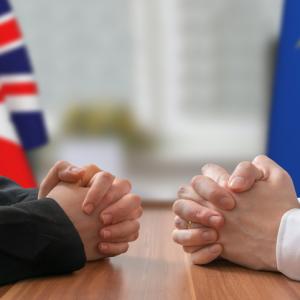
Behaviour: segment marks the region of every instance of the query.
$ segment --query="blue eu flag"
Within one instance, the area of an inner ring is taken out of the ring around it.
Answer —
[[[300,194],[300,0],[286,0],[284,10],[280,45],[279,47],[272,106],[268,146],[268,155],[290,173],[294,181],[298,194]]]

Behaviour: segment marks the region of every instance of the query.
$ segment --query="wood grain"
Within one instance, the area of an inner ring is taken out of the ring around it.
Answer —
[[[139,240],[134,243],[127,254],[108,260],[86,264],[85,268],[73,274],[22,281],[13,285],[0,288],[0,296],[3,295],[1,299],[8,300],[28,299],[32,300],[63,299],[143,300],[161,300],[177,300],[215,299],[234,300],[253,299],[257,300],[274,299],[300,299],[300,283],[289,280],[281,275],[273,273],[252,271],[221,261],[205,267],[193,266],[189,260],[189,256],[183,253],[180,247],[172,242],[171,233],[173,226],[173,216],[168,207],[155,207],[147,206],[142,221],[141,236]]]

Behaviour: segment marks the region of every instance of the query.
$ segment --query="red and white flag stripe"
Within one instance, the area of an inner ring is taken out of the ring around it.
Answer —
[[[40,110],[40,107],[38,99],[38,88],[36,82],[32,76],[24,75],[14,75],[12,76],[5,76],[0,79],[0,83],[2,86],[0,89],[0,103],[5,102],[9,111],[11,112],[15,111],[31,111]]]
[[[5,105],[0,103],[0,118],[1,122],[0,131],[0,164],[1,168],[0,173],[1,176],[5,176],[17,182],[24,187],[30,187],[37,186],[23,149],[19,142],[17,135],[14,129],[13,125],[8,118],[7,109]]]
[[[13,50],[17,48],[22,46],[24,43],[22,34],[18,25],[18,23],[13,13],[8,13],[1,17],[0,18],[0,55]]]
[[[22,37],[22,35],[19,29],[17,22],[15,18],[11,18],[1,24],[0,25],[0,47],[6,46],[11,43],[21,39]]]

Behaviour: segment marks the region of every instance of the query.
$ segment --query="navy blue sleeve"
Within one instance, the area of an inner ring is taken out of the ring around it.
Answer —
[[[47,198],[38,200],[36,198],[36,191],[30,191],[21,189],[15,184],[4,179],[0,179],[0,285],[14,282],[22,279],[40,276],[67,273],[78,269],[84,266],[86,259],[83,244],[75,227],[58,204],[52,199]],[[17,196],[19,201],[13,199]]]

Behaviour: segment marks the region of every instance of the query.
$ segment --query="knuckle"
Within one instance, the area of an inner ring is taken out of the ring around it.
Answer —
[[[208,209],[206,209],[204,210],[198,211],[198,215],[197,213],[198,218],[200,221],[199,223],[202,225],[210,225],[209,222],[209,218],[216,215],[216,212],[212,210]]]
[[[261,154],[262,155],[258,155],[254,158],[253,162],[255,162],[259,163],[264,161],[269,158],[265,155]]]
[[[127,243],[122,250],[122,253],[124,253],[128,251],[129,249],[129,244]]]
[[[204,164],[201,168],[202,173],[203,173],[208,170],[214,167],[215,165],[211,163],[208,163]]]
[[[140,223],[134,219],[135,220],[129,220],[125,222],[127,222],[127,226],[128,230],[130,233],[134,233],[139,232],[140,228]]]
[[[105,199],[107,203],[111,203],[113,201],[114,197],[114,192],[109,192],[105,195]]]
[[[176,215],[178,213],[180,204],[180,200],[176,200],[173,204],[172,206],[172,210]]]
[[[100,171],[100,168],[95,164],[90,164],[89,163],[88,168],[95,169]]]
[[[291,178],[289,174],[286,170],[282,169],[281,169],[277,171],[274,176],[276,179],[276,181],[282,182],[286,182],[291,180]]]
[[[194,212],[195,218],[197,216],[199,220],[200,218],[201,222],[204,218],[204,217],[206,214],[205,210],[199,209],[198,210]]]
[[[173,205],[173,212],[178,215],[182,215],[184,211],[186,211],[188,209],[188,205],[186,204],[185,200],[179,199],[181,200],[176,200]]]
[[[285,170],[283,170],[283,175],[281,176],[283,176],[285,180],[291,181],[292,179],[289,173]]]
[[[201,233],[201,237],[202,241],[204,241],[205,243],[206,239],[205,234],[209,234],[210,240],[209,238],[209,242],[212,242],[217,240],[218,236],[216,231],[211,229],[207,230],[202,230]]]
[[[202,175],[197,175],[193,177],[191,183],[192,181],[192,185],[193,184],[200,182],[204,179],[204,176]]]
[[[83,167],[86,169],[92,169],[96,168],[96,165],[92,164],[88,164]]]
[[[136,218],[140,218],[143,214],[143,210],[141,206],[140,210],[139,208],[136,215]]]
[[[196,265],[202,265],[206,263],[204,261],[201,255],[200,258],[198,255],[194,255],[192,252],[191,257],[192,263]]]
[[[107,181],[112,181],[114,177],[113,176],[113,175],[108,172],[104,171],[104,172],[99,173],[99,176],[103,179]]]
[[[172,238],[174,242],[179,243],[178,238],[178,230],[176,229],[175,228],[172,232]]]
[[[132,189],[132,185],[130,181],[126,179],[122,179],[121,182],[121,183],[124,187],[130,191]]]
[[[55,165],[53,166],[58,168],[70,163],[66,162],[68,161],[63,160],[59,160],[54,164]]]
[[[208,220],[208,219],[210,216],[210,211],[202,209],[199,210],[195,213],[200,221],[202,223],[206,224]]]
[[[290,176],[289,174],[286,170],[282,169],[280,173],[281,173],[281,177],[284,178],[288,178],[289,180]]]
[[[222,173],[224,174],[219,175],[217,178],[217,182],[219,183],[223,181],[228,181],[228,174]]]
[[[219,201],[220,199],[224,197],[224,193],[218,188],[216,188],[212,190],[208,195],[208,200],[213,203],[215,203]]]
[[[118,202],[116,207],[115,205],[116,210],[121,213],[121,212],[126,211],[130,210],[129,209],[128,203],[119,202],[119,204]]]
[[[192,256],[192,260],[194,264],[203,265],[207,264],[213,260],[213,258],[211,254],[207,252],[205,248],[198,253],[193,253]]]
[[[98,172],[94,174],[93,178],[95,181],[99,181],[97,180],[101,179],[101,172]]]
[[[180,228],[183,227],[182,220],[182,219],[177,216],[175,216],[174,220],[174,224],[176,228]]]
[[[135,231],[139,232],[140,228],[140,223],[137,221],[135,221],[134,226],[134,231]]]
[[[137,233],[133,236],[132,241],[136,241],[138,239],[139,235],[139,233]]]
[[[133,202],[137,205],[135,206],[141,206],[141,197],[135,194],[128,194],[128,196],[131,200]]]
[[[40,190],[44,188],[47,182],[47,178],[44,178],[40,184],[39,188]]]
[[[185,246],[181,247],[183,248],[184,252],[188,253],[192,253],[193,251],[192,247]]]
[[[251,169],[252,167],[252,163],[248,161],[244,161],[240,163],[239,162],[238,169],[241,169],[247,171]]]
[[[83,167],[86,171],[88,171],[92,173],[96,173],[101,171],[101,170],[97,165],[93,164],[88,164]]]
[[[177,197],[180,197],[185,194],[186,190],[186,185],[181,185],[178,190],[177,195]]]
[[[111,253],[112,251],[111,245],[108,243],[106,243],[106,248],[102,251],[106,253]]]

